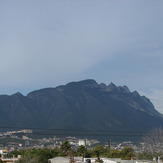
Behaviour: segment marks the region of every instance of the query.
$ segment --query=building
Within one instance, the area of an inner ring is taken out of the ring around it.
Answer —
[[[19,158],[0,158],[0,160],[4,163],[11,163],[15,162],[19,160]]]
[[[78,142],[79,146],[84,145],[82,146],[86,146],[86,139],[82,140],[79,140],[79,144]]]
[[[73,158],[65,157],[56,157],[51,159],[50,160],[49,158],[48,163],[82,163],[82,157],[71,157]]]

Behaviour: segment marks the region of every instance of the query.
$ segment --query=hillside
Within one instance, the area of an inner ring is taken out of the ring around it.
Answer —
[[[150,100],[143,96],[140,96],[137,91],[131,92],[126,86],[118,87],[111,83],[108,86],[104,84],[99,84],[95,81],[90,79],[88,80],[68,83],[67,85],[59,86],[55,88],[47,88],[31,92],[27,96],[23,96],[21,93],[17,93],[10,96],[4,95],[0,95],[0,126],[6,126],[33,128],[33,127],[46,128],[58,128],[102,130],[132,130],[130,129],[139,130],[146,130],[162,126],[163,128],[163,118],[161,114],[156,110]]]

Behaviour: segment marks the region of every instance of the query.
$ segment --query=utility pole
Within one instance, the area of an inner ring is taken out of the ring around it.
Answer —
[[[110,149],[111,145],[111,140],[109,138],[108,142],[108,146]]]
[[[56,137],[55,135],[53,141],[54,139],[54,148],[56,145]]]
[[[158,163],[160,163],[160,159],[163,155],[159,156],[158,157]]]

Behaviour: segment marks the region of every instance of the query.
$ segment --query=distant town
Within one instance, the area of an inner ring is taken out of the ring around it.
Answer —
[[[82,139],[71,136],[65,137],[63,138],[54,136],[49,138],[45,137],[39,138],[35,136],[35,138],[31,138],[34,137],[30,135],[32,135],[33,131],[32,129],[22,129],[24,130],[14,131],[0,132],[0,147],[2,152],[2,149],[6,149],[3,151],[7,152],[6,151],[10,152],[14,150],[17,150],[29,148],[29,147],[33,148],[41,148],[45,147],[50,148],[58,146],[60,146],[64,140],[65,140],[71,143],[69,144],[75,148],[81,145],[87,146],[89,148],[90,148],[96,145],[100,144],[100,141],[96,139],[86,139],[88,138]],[[133,142],[129,141],[125,141],[120,143],[112,142],[111,141],[111,140],[104,145],[107,146],[109,145],[111,149],[116,149],[120,150],[124,147],[126,146],[130,146],[135,149],[133,150],[138,150],[136,146]]]
[[[42,150],[47,149],[51,150],[56,149],[54,150],[62,148],[63,142],[68,142],[71,147],[71,150],[76,151],[81,147],[83,147],[88,150],[96,149],[95,154],[98,148],[103,148],[103,150],[107,150],[115,152],[119,151],[123,151],[126,147],[133,150],[134,152],[139,153],[144,152],[141,150],[145,147],[142,146],[141,148],[131,141],[124,141],[120,143],[118,142],[114,142],[110,140],[106,143],[103,145],[101,145],[99,140],[95,139],[82,139],[72,136],[68,136],[63,138],[55,136],[51,137],[38,136],[34,136],[33,131],[32,129],[21,129],[23,130],[11,131],[1,132],[0,135],[0,149],[1,161],[4,162],[20,162],[18,161],[22,159],[22,156],[18,153],[21,151],[26,151],[34,149],[37,150]],[[72,155],[70,155],[66,153],[62,153],[60,157],[48,158],[49,162],[50,163],[57,162],[55,163],[61,162],[60,163],[64,162],[65,158],[69,162],[85,162],[89,163],[92,159],[92,162],[97,162],[97,161],[94,157],[92,158],[86,159],[86,157],[73,157],[73,161],[72,159]],[[114,155],[112,159],[106,158],[104,156],[103,160],[106,163],[108,163],[125,162],[119,158],[118,157],[116,161]],[[134,163],[134,158],[130,157],[129,157]],[[153,162],[154,161],[159,158],[153,158]],[[151,162],[151,160],[147,159],[149,160],[145,162]],[[135,155],[132,156],[135,157]]]

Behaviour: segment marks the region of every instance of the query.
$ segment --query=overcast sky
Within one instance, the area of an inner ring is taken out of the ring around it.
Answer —
[[[73,81],[77,81],[87,79],[94,79],[99,83],[103,82],[108,85],[111,82],[118,86],[127,85],[131,91],[137,90],[140,94],[148,97],[153,103],[155,107],[159,112],[163,113],[163,21],[163,1],[161,0],[76,0],[0,0],[0,90],[0,94],[6,94],[10,95],[19,92],[25,95],[34,90],[49,87],[53,87]]]

